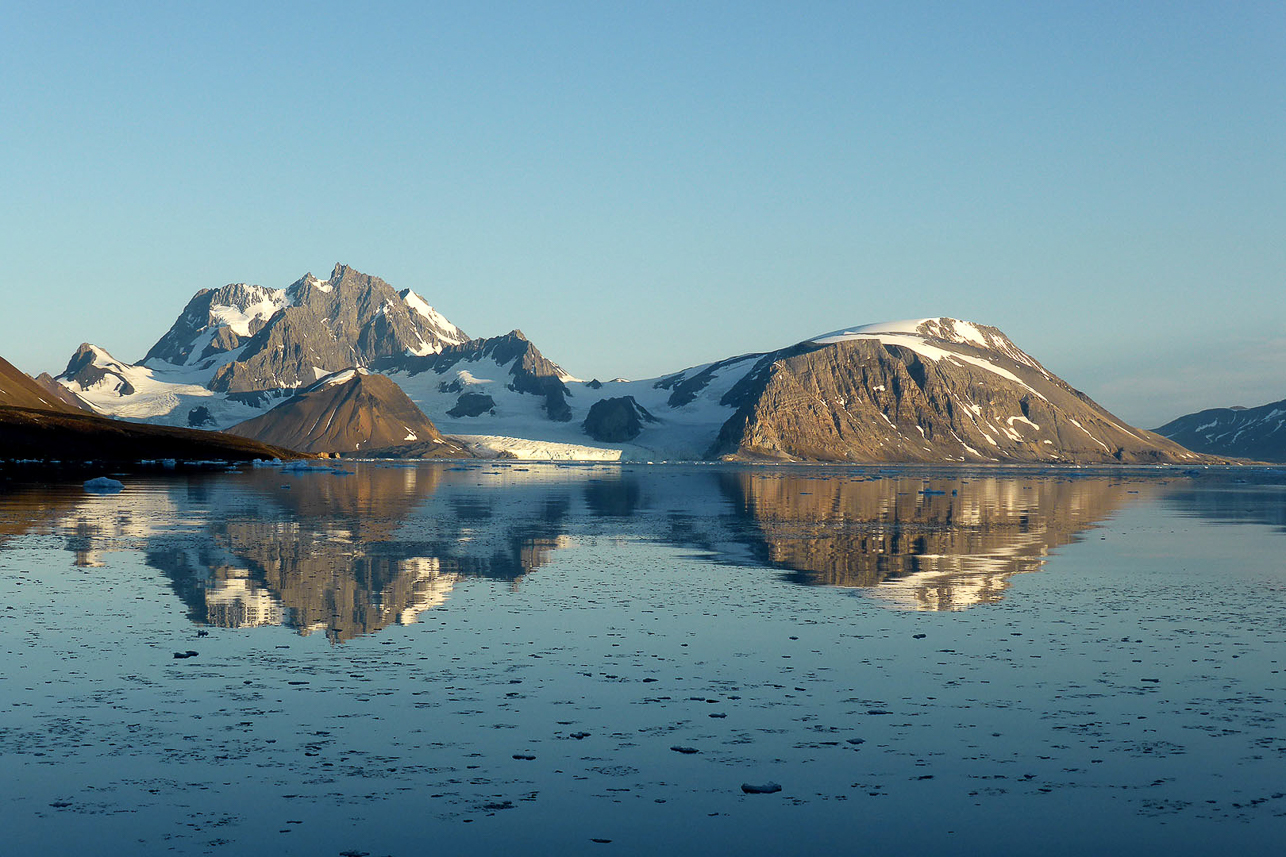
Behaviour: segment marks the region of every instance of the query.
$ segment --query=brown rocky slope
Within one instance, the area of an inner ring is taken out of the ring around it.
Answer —
[[[350,369],[325,378],[264,414],[231,427],[229,433],[287,446],[309,453],[369,453],[412,445],[419,451],[414,457],[469,457],[462,448],[444,438],[434,425],[391,379],[362,370]]]
[[[709,456],[739,459],[905,462],[982,461],[1064,463],[1209,463],[1215,460],[1192,452],[1157,434],[1131,427],[1053,375],[994,328],[946,319],[924,320],[843,331],[764,356],[722,399],[738,409],[722,427]]]

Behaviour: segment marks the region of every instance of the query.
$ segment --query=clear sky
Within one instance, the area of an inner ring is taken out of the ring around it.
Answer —
[[[580,377],[647,377],[737,353],[773,349],[844,325],[941,314],[996,325],[1062,377],[1130,421],[1147,427],[1199,408],[1286,398],[1286,4],[1278,2],[734,3],[69,3],[10,0],[0,6],[0,250],[0,353],[28,372],[60,371],[80,341],[93,341],[124,360],[139,360],[197,289],[243,281],[283,288],[308,270],[325,276],[337,260],[416,291],[474,337],[521,328],[547,356]]]

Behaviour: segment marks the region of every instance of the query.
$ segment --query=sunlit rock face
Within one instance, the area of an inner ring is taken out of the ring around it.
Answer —
[[[1041,569],[1050,550],[1072,541],[1125,502],[1140,487],[1108,479],[980,477],[962,478],[883,478],[849,473],[827,478],[789,477],[745,471],[728,475],[725,486],[760,529],[769,562],[792,570],[792,579],[808,584],[869,588],[873,596],[895,607],[932,610],[953,610],[1001,600],[1012,575]]]
[[[264,414],[229,428],[228,432],[307,453],[350,453],[379,454],[384,450],[415,445],[426,448],[425,457],[468,457],[462,448],[445,440],[434,425],[393,381],[384,376],[371,374],[363,370],[347,370],[325,378]]]
[[[722,427],[711,454],[735,458],[871,462],[957,462],[996,461],[1054,463],[1180,463],[1204,460],[1172,441],[1128,425],[1054,375],[995,328],[942,318],[864,326],[838,332],[765,356],[723,399],[738,410]]]

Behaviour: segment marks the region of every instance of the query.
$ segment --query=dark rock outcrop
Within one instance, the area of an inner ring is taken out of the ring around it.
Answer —
[[[600,442],[616,443],[632,441],[641,433],[644,422],[657,422],[656,418],[648,411],[636,402],[632,396],[625,396],[600,400],[591,406],[582,427],[586,434]]]
[[[214,424],[214,420],[208,408],[204,406],[198,406],[190,410],[188,416],[188,426],[198,428],[209,426]]]
[[[446,412],[450,416],[455,418],[464,417],[477,417],[484,413],[494,413],[495,403],[492,396],[480,393],[469,392],[460,394],[454,407]]]

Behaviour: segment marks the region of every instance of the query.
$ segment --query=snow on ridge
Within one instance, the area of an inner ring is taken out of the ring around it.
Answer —
[[[947,317],[936,317],[893,321],[865,324],[839,330],[816,337],[810,341],[820,344],[830,344],[856,338],[868,338],[885,335],[909,335],[959,344],[967,344],[986,349],[1009,351],[1006,347],[998,349],[997,336],[983,331],[981,326],[975,323]],[[1001,339],[1007,342],[1002,334]]]
[[[339,371],[319,380],[317,384],[317,388],[321,388],[328,387],[349,382],[358,375],[371,375],[370,371],[364,368],[357,367]]]
[[[449,321],[412,290],[408,289],[400,294],[405,304],[414,312],[429,322],[443,340],[453,344],[457,344],[467,341],[467,338],[459,328]]]
[[[260,286],[246,285],[243,287],[257,294],[259,299],[248,302],[245,306],[212,304],[210,308],[210,323],[204,330],[226,326],[239,336],[247,337],[251,334],[250,325],[256,318],[265,322],[280,310],[292,304],[292,300],[285,290],[271,289]]]
[[[919,328],[927,322],[937,320],[929,318],[903,320],[866,324],[838,330],[814,338],[810,341],[820,344],[832,344],[849,339],[862,338],[869,338],[873,335],[882,334],[902,334],[921,335]]]
[[[1024,386],[1028,386],[1014,375],[984,359],[943,349],[934,343],[965,345],[1002,355],[1016,362],[1033,368],[1048,378],[1053,378],[1039,363],[1016,346],[1003,333],[984,331],[981,326],[974,323],[946,317],[921,319],[914,319],[868,324],[842,329],[813,338],[810,342],[821,346],[862,339],[871,339],[887,344],[903,346],[935,361],[948,358],[957,361],[966,362],[999,374]]]

